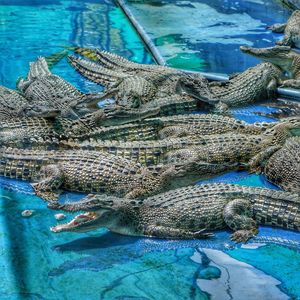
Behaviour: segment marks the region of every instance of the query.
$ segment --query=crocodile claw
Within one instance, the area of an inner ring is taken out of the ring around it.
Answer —
[[[63,206],[63,205],[56,201],[50,201],[47,206],[47,208],[55,210],[58,210],[62,208]]]
[[[244,243],[246,242],[256,234],[256,231],[252,230],[238,230],[233,233],[230,238],[231,240],[236,242],[237,243]]]
[[[210,232],[206,232],[206,229],[201,229],[201,230],[194,232],[194,238],[210,238],[214,236],[214,234]]]

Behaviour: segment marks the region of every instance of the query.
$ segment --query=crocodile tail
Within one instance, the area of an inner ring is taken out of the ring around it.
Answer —
[[[35,62],[31,62],[30,64],[30,68],[29,72],[27,76],[28,80],[33,80],[33,79],[45,76],[48,76],[52,74],[49,69],[48,66],[46,59],[43,57],[39,57]]]
[[[77,47],[75,50],[76,53],[88,58],[99,63],[105,67],[115,71],[129,71],[133,69],[139,69],[140,65],[136,63],[130,61],[118,55],[105,51],[97,49],[93,49],[83,48]]]
[[[74,52],[87,58],[93,61],[98,61],[96,53],[96,49],[86,48],[78,47],[73,48]]]
[[[58,52],[45,57],[45,59],[49,68],[50,69],[51,69],[65,57],[68,55],[68,51],[67,50],[63,50]]]
[[[115,72],[111,70],[105,68],[97,64],[90,61],[75,57],[76,56],[68,56],[68,61],[71,65],[73,67],[83,76],[92,81],[98,84],[100,84],[106,87],[108,87],[114,84],[119,80],[123,78],[127,77],[127,75],[122,73]]]
[[[256,122],[252,124],[247,126],[243,129],[243,133],[252,134],[260,134],[268,129],[273,127],[274,125],[274,123],[272,122],[269,123],[265,122]]]

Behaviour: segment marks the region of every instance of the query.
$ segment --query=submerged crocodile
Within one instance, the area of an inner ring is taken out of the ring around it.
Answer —
[[[50,230],[57,233],[66,231],[83,232],[94,230],[100,227],[105,227],[114,232],[125,235],[144,236],[159,238],[185,239],[206,238],[211,236],[211,231],[229,228],[235,232],[230,237],[237,242],[244,242],[258,233],[258,225],[270,225],[300,231],[300,195],[280,191],[236,185],[217,183],[182,188],[174,190],[138,201],[102,195],[91,195],[78,202],[65,204],[51,203],[47,206],[53,209],[60,209],[70,212],[83,211],[87,212],[77,216],[68,223],[54,226]]]
[[[265,48],[255,48],[247,46],[241,46],[240,48],[242,52],[249,54],[255,57],[272,63],[278,66],[283,71],[287,74],[290,79],[284,80],[281,83],[283,87],[300,88],[300,54],[296,51],[292,50],[289,46],[277,46]]]
[[[59,189],[61,188],[71,191],[90,193],[104,193],[113,194],[130,198],[141,197],[153,194],[159,192],[166,183],[170,174],[168,169],[150,170],[124,158],[104,153],[88,151],[54,151],[30,150],[11,148],[1,148],[0,153],[0,175],[11,178],[34,181],[32,185],[36,194],[45,200],[57,200],[59,193]]]
[[[250,160],[249,164],[252,169],[261,169],[262,167],[263,172],[269,181],[287,191],[299,193],[300,195],[300,137],[298,136],[287,139],[287,140],[283,147],[275,147],[270,149],[263,152],[258,156]]]
[[[60,77],[51,73],[46,62],[45,58],[41,57],[36,61],[30,64],[30,70],[26,79],[20,79],[17,85],[19,89],[30,103],[30,107],[27,112],[27,116],[47,116],[49,117],[59,115],[74,118],[78,118],[78,115],[82,115],[92,110],[90,109],[95,107],[101,96],[97,95],[84,94],[82,93],[69,83]]]
[[[286,46],[288,46],[300,48],[300,10],[295,10],[290,17],[287,22],[287,23],[280,24],[276,24],[266,27],[271,30],[272,30],[272,32],[280,33],[284,33],[284,37],[282,41],[277,41],[276,44]]]
[[[259,100],[261,101],[275,98],[277,86],[281,81],[282,73],[278,67],[270,63],[261,63],[241,73],[236,74],[230,77],[228,81],[220,82],[213,82],[209,84],[211,98],[207,98],[207,102],[215,107],[215,111],[221,113],[225,111],[230,107],[243,106]],[[197,83],[190,81],[185,81],[184,84],[186,92],[196,97],[199,93]]]

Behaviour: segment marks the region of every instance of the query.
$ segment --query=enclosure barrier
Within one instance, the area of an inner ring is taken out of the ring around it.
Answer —
[[[153,58],[157,64],[162,65],[166,65],[166,63],[160,52],[144,29],[136,19],[124,0],[115,0],[116,4],[121,8],[123,12],[138,34],[148,50]],[[277,91],[280,99],[295,101],[300,101],[300,91],[292,89],[278,88]],[[191,71],[187,71],[193,73],[200,73],[209,80],[214,81],[227,81],[229,76],[226,76],[214,73],[210,73]],[[186,71],[188,70],[183,70]]]

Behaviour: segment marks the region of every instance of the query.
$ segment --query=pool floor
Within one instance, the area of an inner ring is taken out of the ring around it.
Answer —
[[[0,177],[0,299],[92,300],[97,299],[175,299],[300,299],[299,279],[300,259],[300,233],[266,227],[261,227],[258,236],[250,240],[247,244],[237,245],[230,241],[228,231],[217,232],[214,238],[207,240],[162,240],[121,236],[102,229],[87,233],[63,233],[56,236],[48,229],[57,223],[54,217],[55,212],[48,210],[45,203],[34,195],[31,187],[28,183]],[[268,46],[281,37],[265,30],[265,25],[286,20],[289,13],[274,1],[216,1],[130,1],[129,5],[137,18],[152,37],[169,65],[182,68],[221,73],[230,73],[243,70],[257,63],[253,58],[244,56],[237,51],[239,45]],[[46,56],[69,49],[74,46],[95,47],[111,51],[140,63],[154,63],[147,51],[121,11],[111,0],[0,0],[0,84],[14,89],[17,77],[26,75],[29,62],[40,56]],[[225,182],[272,188],[277,188],[267,182],[264,177],[243,172],[230,172],[201,182]],[[103,89],[79,76],[63,58],[52,70],[54,74],[60,75],[84,92],[96,92]],[[272,108],[260,105],[233,110],[233,116],[251,123],[258,121],[274,122],[274,119],[257,116],[256,111],[270,112]],[[73,193],[64,193],[62,200],[76,201],[85,195]],[[21,211],[32,208],[35,212],[31,218],[21,218]]]

